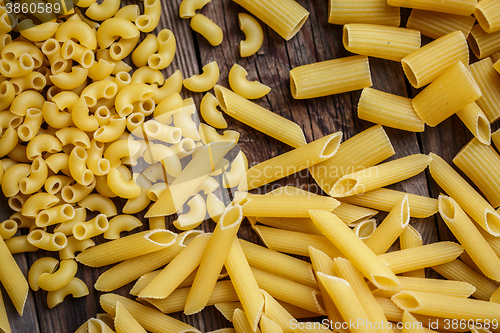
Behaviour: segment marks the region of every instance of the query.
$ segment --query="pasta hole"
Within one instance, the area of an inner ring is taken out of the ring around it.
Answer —
[[[20,65],[26,69],[30,69],[34,68],[34,64],[35,66],[33,59],[30,55],[26,54],[22,54],[19,60]]]
[[[163,43],[167,42],[171,37],[172,39],[172,32],[169,30],[164,29],[158,34],[158,38],[159,42]]]
[[[467,39],[470,47],[475,55],[479,58],[480,52],[479,45],[478,45],[476,40],[472,34],[469,34],[468,38]]]
[[[8,199],[8,203],[9,207],[15,211],[20,212],[22,209],[24,202],[20,197],[16,196],[12,197],[11,197]]]
[[[139,28],[145,28],[149,25],[151,20],[149,16],[145,15],[141,15],[141,16],[137,18],[136,23],[136,24],[138,27]]]
[[[74,53],[75,52],[74,47],[71,41],[69,41],[66,45],[63,52],[64,52],[63,57],[67,59],[72,57]]]
[[[61,247],[65,247],[67,244],[67,239],[65,235],[61,233],[58,233],[54,235],[54,242],[57,246]]]
[[[412,85],[412,86],[417,87],[419,82],[415,74],[410,66],[404,61],[402,61],[402,67],[405,74],[408,80]]]
[[[41,77],[35,77],[32,81],[32,86],[35,90],[39,90],[43,88],[46,84],[45,78],[43,76]]]
[[[342,196],[352,191],[356,186],[358,182],[356,179],[350,178],[346,178],[344,179],[339,179],[335,184],[332,189],[330,193],[330,195],[337,196]]]
[[[92,51],[88,50],[90,51],[84,53],[81,60],[81,63],[84,68],[90,68],[93,63],[94,59],[94,57]]]
[[[486,215],[486,223],[488,227],[491,231],[492,232],[498,235],[500,235],[500,215],[495,211],[491,212],[487,212]]]
[[[150,67],[155,68],[159,67],[159,66],[161,62],[161,57],[158,55],[157,55],[154,54],[150,56],[148,60],[148,63]]]
[[[42,226],[45,226],[49,221],[49,215],[47,213],[43,212],[40,212],[38,216],[38,224]]]
[[[52,72],[53,74],[57,74],[63,72],[65,69],[67,65],[67,62],[62,60],[58,60],[54,62],[51,67],[52,68]]]
[[[12,118],[9,124],[9,126],[15,128],[21,125],[23,121],[24,120],[20,117],[15,117],[13,118]]]
[[[147,134],[154,135],[158,134],[160,131],[161,130],[160,127],[158,123],[154,121],[150,122],[147,122],[145,127],[146,131]]]
[[[65,205],[63,208],[63,214],[69,219],[74,218],[75,214],[74,208],[70,205]]]
[[[306,21],[308,17],[307,15],[304,17],[303,17],[293,30],[290,33],[287,37],[286,39],[287,41],[291,39],[293,36],[297,34],[297,33],[301,28]]]
[[[385,276],[373,276],[373,282],[378,288],[386,290],[392,290],[400,288],[400,286],[397,281],[389,277]]]
[[[485,31],[487,31],[491,29],[491,25],[490,25],[488,20],[484,15],[484,14],[480,8],[476,8],[478,9],[474,11],[474,16],[476,17],[477,21],[481,23],[481,27],[486,27]]]
[[[133,115],[128,119],[130,119],[129,121],[134,125],[139,125],[144,122],[145,117],[144,116],[144,115],[140,113],[137,113]]]
[[[50,39],[43,43],[42,48],[42,52],[47,55],[49,55],[55,53],[59,49],[59,45],[57,41],[53,39]]]
[[[454,219],[455,217],[455,208],[450,198],[444,196],[440,196],[439,201],[439,209],[441,214],[442,214],[449,219]]]
[[[3,227],[4,229],[9,231],[14,230],[18,228],[18,223],[17,225],[16,221],[11,220],[7,220],[3,223]]]
[[[10,73],[12,69],[10,64],[6,61],[4,61],[1,63],[2,71],[3,71],[7,73]]]
[[[140,103],[142,110],[141,110],[142,112],[151,113],[154,111],[155,104],[153,100],[151,99],[149,99],[145,101]]]
[[[8,61],[14,61],[16,58],[15,53],[10,51],[8,51],[4,53],[3,58]]]
[[[225,110],[226,112],[227,108],[224,97],[221,87],[217,86],[215,86],[214,89],[214,91],[220,107],[224,112]],[[293,90],[292,91],[293,93]]]
[[[227,227],[236,222],[240,219],[241,215],[241,210],[236,207],[232,207],[224,214],[219,222],[220,224],[221,222],[224,227]]]
[[[27,236],[34,242],[40,241],[43,238],[44,232],[40,230],[34,230]]]
[[[21,192],[21,193],[26,194],[28,191],[28,185],[27,187],[28,180],[25,178],[24,178],[19,181],[19,188]]]
[[[109,225],[108,221],[105,215],[100,214],[97,218],[97,226],[102,230],[108,229]]]
[[[7,93],[8,87],[7,82],[9,81],[5,81],[0,84],[0,95],[6,95]]]
[[[490,136],[491,132],[490,125],[488,121],[488,120],[481,116],[482,117],[478,117],[478,127],[477,125],[478,131],[478,139],[484,144],[489,144]]]
[[[41,161],[40,163],[41,158],[39,157],[40,158],[36,158],[32,163],[31,167],[31,171],[34,172],[40,171],[41,167]]]
[[[83,160],[87,158],[87,154],[85,150],[81,147],[76,146],[73,150],[74,150],[75,154],[78,158]]]
[[[121,81],[123,83],[127,83],[125,84],[131,83],[131,77],[129,73],[125,72],[119,72],[115,77]],[[114,94],[113,95],[114,97]]]
[[[171,138],[173,142],[173,143],[177,143],[181,140],[182,136],[182,130],[179,128],[177,128],[171,131]]]
[[[332,136],[330,140],[328,141],[320,155],[320,156],[327,157],[334,154],[337,150],[339,146],[341,138],[340,136]]]
[[[110,52],[112,58],[120,58],[122,54],[123,50],[122,46],[116,43],[111,47]]]
[[[90,107],[96,105],[97,101],[94,97],[90,96],[86,96],[82,97],[84,98],[86,105]]]
[[[108,173],[110,169],[110,162],[106,159],[100,159],[98,163],[98,167],[100,172],[104,174]]]
[[[26,141],[30,139],[31,137],[31,129],[28,127],[24,125],[23,125],[19,127],[18,131],[20,138],[24,141]]]
[[[375,230],[376,229],[376,225],[375,220],[372,219],[361,222],[360,223],[356,229],[357,234],[358,238],[363,239],[365,239],[371,236]]]
[[[87,231],[85,226],[82,224],[78,224],[74,226],[73,231],[74,234],[77,239],[81,239],[85,237],[86,231]]]
[[[47,190],[48,193],[54,194],[58,192],[59,192],[60,189],[62,185],[63,184],[59,181],[57,181],[53,183]]]
[[[85,170],[83,174],[83,183],[86,185],[90,185],[92,182],[94,178],[94,177],[93,173],[89,170]]]
[[[72,187],[68,186],[66,186],[62,188],[61,192],[61,196],[64,201],[69,202],[74,202],[76,196],[76,192],[75,191]]]
[[[400,307],[408,310],[409,309],[414,309],[419,307],[420,305],[417,299],[412,295],[406,292],[402,292],[393,297],[394,302]]]
[[[108,99],[109,99],[115,96],[117,92],[117,87],[115,83],[114,85],[107,86],[106,89],[104,91],[104,97]]]
[[[179,143],[181,148],[181,151],[189,154],[193,152],[196,146],[195,143],[192,139],[184,139]]]
[[[154,233],[149,236],[149,239],[154,242],[161,244],[167,244],[171,242],[174,238],[175,237],[172,233],[165,231],[160,231]]]
[[[154,5],[158,0],[146,0],[145,3],[146,6],[150,6],[149,7]]]
[[[343,31],[343,40],[342,38],[343,43],[346,48],[350,46],[349,43],[349,29],[344,24]]]

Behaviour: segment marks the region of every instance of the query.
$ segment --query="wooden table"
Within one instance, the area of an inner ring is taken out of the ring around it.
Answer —
[[[294,100],[290,93],[289,70],[297,66],[351,55],[342,45],[342,27],[327,23],[328,8],[327,0],[298,0],[310,13],[308,20],[298,34],[289,43],[264,25],[264,43],[258,54],[248,58],[240,58],[238,49],[239,41],[244,37],[238,26],[238,13],[244,10],[230,0],[214,0],[200,12],[217,23],[224,30],[224,40],[220,46],[214,48],[201,36],[191,31],[188,20],[180,19],[178,15],[180,0],[163,0],[164,12],[159,26],[173,30],[177,41],[177,52],[173,63],[165,71],[165,77],[179,68],[185,78],[201,72],[202,66],[214,60],[218,63],[221,73],[219,84],[228,87],[227,74],[234,63],[239,63],[248,71],[250,80],[258,80],[272,87],[271,92],[257,103],[297,123],[302,127],[308,142],[315,140],[333,132],[342,131],[345,140],[374,124],[357,119],[356,112],[360,91],[307,100]],[[90,295],[80,299],[67,298],[62,304],[51,310],[46,306],[46,291],[29,292],[23,318],[18,315],[4,291],[13,333],[24,332],[59,333],[74,332],[83,322],[101,312],[99,301],[100,292],[94,290],[93,285],[98,277],[107,268],[93,269],[80,265],[77,276],[89,286]],[[418,134],[386,128],[396,153],[391,159],[417,153],[437,153],[449,162],[466,142],[473,137],[457,117],[453,116],[435,128],[427,127],[424,133]],[[230,128],[241,132],[240,146],[247,156],[250,163],[259,162],[290,150],[290,147],[226,116]],[[400,63],[371,58],[370,63],[373,88],[403,96],[413,97],[418,92],[411,88],[405,79]],[[188,317],[179,313],[173,315],[205,332],[225,327],[233,327],[212,306],[198,314]],[[454,238],[438,216],[424,219],[412,219],[412,224],[423,236],[424,244]],[[404,182],[394,185],[394,189],[437,198],[440,190],[426,171]],[[55,254],[39,251],[35,253],[14,255],[25,275],[31,263],[41,257]],[[291,176],[278,182],[282,185],[306,186],[314,183],[311,177]],[[244,222],[239,233],[241,237],[258,243],[258,237],[250,228],[248,222]],[[184,98],[193,97],[198,105],[203,94],[190,92],[184,89],[181,93]],[[11,214],[3,197],[0,208],[1,217],[7,217]],[[201,227],[207,231],[213,231],[214,223],[206,220]],[[126,296],[132,285],[128,285],[114,292]],[[407,17],[409,11],[402,9],[403,17]],[[118,206],[123,205],[124,201],[119,201]]]

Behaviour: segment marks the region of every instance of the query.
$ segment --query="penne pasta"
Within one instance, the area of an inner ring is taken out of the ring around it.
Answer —
[[[352,91],[372,86],[368,57],[359,55],[352,56],[305,65],[293,68],[290,72],[290,83],[292,96],[296,99],[306,99],[320,97]]]
[[[332,24],[337,24],[341,25],[351,23],[384,24],[390,26],[400,26],[400,8],[388,5],[386,0],[371,0],[355,1],[329,0],[329,13],[328,22]]]
[[[498,286],[490,280],[485,277],[468,266],[460,260],[456,259],[447,263],[435,266],[431,268],[449,280],[453,280],[466,282],[474,286],[476,289],[472,296],[480,300],[489,300],[492,294],[494,293]]]
[[[147,333],[144,329],[135,319],[121,302],[117,300],[116,305],[116,314],[114,320],[114,326],[117,333],[124,333],[128,332],[133,333]]]
[[[423,242],[421,234],[415,228],[408,224],[401,234],[399,238],[400,242],[400,248],[401,250],[418,247],[423,245]],[[416,270],[403,273],[403,276],[421,278],[425,278],[425,270],[423,269]]]
[[[301,28],[309,16],[309,12],[306,10],[296,2],[292,0],[269,1],[261,0],[235,0],[235,2],[250,12],[276,32],[287,41],[294,37],[294,36]]]
[[[186,301],[186,305],[184,309],[184,313],[191,314],[199,312],[206,306],[219,275],[238,231],[243,217],[241,206],[236,205],[228,207],[221,217],[217,225],[204,253],[196,276]]]
[[[322,211],[315,211],[311,210],[310,215],[316,225],[328,238],[362,273],[366,277],[376,286],[384,289],[390,287],[397,287],[401,285],[392,271],[359,239],[352,232],[344,223],[333,214]]]
[[[249,263],[246,258],[248,255],[244,251],[239,241],[236,237],[226,259],[225,266],[242,306],[249,324],[252,330],[255,331],[263,314],[264,302],[264,298],[260,291],[259,286],[250,268]]]
[[[0,236],[0,261],[2,264],[2,268],[0,271],[0,282],[6,290],[18,313],[22,316],[25,304],[28,295],[29,287],[27,281],[2,238]]]
[[[453,163],[458,166],[481,191],[485,196],[493,207],[497,207],[500,206],[500,193],[497,191],[500,184],[500,179],[498,179],[496,170],[500,170],[500,157],[493,147],[482,144],[477,139],[473,139],[464,147],[460,151],[453,159]]]
[[[324,210],[329,212],[336,208],[339,204],[339,202],[333,198],[324,196],[312,195],[303,196],[301,195],[279,195],[273,196],[248,194],[245,198],[242,208],[244,216],[269,217],[308,217],[309,215],[308,210]]]
[[[320,187],[327,193],[329,193],[336,181],[344,175],[370,167],[390,157],[395,153],[389,139],[382,126],[376,125],[352,137],[341,144],[336,154],[331,158],[314,166],[309,169],[313,177]]]
[[[402,233],[409,224],[410,220],[408,198],[406,195],[401,202],[396,205],[378,227],[375,231],[364,243],[376,254],[382,254],[386,252]]]
[[[344,255],[323,235],[315,235],[292,231],[266,227],[264,226],[255,226],[252,227],[256,232],[267,247],[275,251],[298,255],[305,256],[309,255],[308,247],[312,246],[325,253],[329,256],[333,258]]]
[[[489,125],[489,120],[481,109],[475,101],[462,109],[455,114],[461,119],[464,124],[481,143],[488,145],[491,143],[491,129]]]
[[[2,294],[0,291],[0,330],[1,330],[6,333],[11,333],[11,329],[7,315],[5,305]]]
[[[238,188],[239,191],[248,191],[301,171],[328,159],[335,155],[340,144],[342,133],[338,132],[329,135],[286,153],[280,155],[255,165],[248,170],[242,180]]]
[[[346,49],[351,52],[357,54],[380,58],[399,62],[406,56],[412,52],[420,48],[420,33],[418,30],[380,25],[360,23],[350,23],[343,26],[343,44]]]
[[[489,57],[488,57],[470,65],[470,71],[478,86],[481,91],[482,95],[476,102],[487,117],[490,123],[495,121],[500,118],[500,108],[498,105],[500,102],[500,77],[493,66],[493,60]]]
[[[116,316],[116,304],[118,301],[123,304],[127,310],[146,330],[159,333],[172,333],[185,332],[200,333],[199,330],[178,320],[164,314],[159,311],[115,294],[103,294],[100,298],[100,305],[109,315]]]
[[[418,247],[395,251],[383,254],[378,256],[389,268],[393,272],[397,274],[442,264],[447,263],[454,260],[463,252],[463,248],[458,243],[443,241],[445,242],[438,242]]]
[[[256,129],[261,132],[287,144],[295,148],[305,145],[306,141],[302,129],[295,123],[264,108],[252,102],[247,100],[222,86],[216,85],[214,89],[219,105],[224,112],[230,116]]]
[[[456,200],[458,204],[474,221],[491,234],[498,237],[500,234],[500,216],[482,196],[478,193],[450,166],[438,155],[431,153],[432,160],[429,165],[429,170],[432,177],[441,188],[450,196]]]
[[[79,254],[76,258],[77,261],[91,267],[101,267],[122,261],[167,248],[175,244],[176,240],[177,234],[167,230],[156,229],[156,230],[142,232],[104,243],[86,250]]]
[[[419,218],[423,218],[431,216],[438,212],[438,203],[436,199],[418,195],[406,193],[394,190],[383,188],[382,188],[352,196],[341,198],[341,207],[343,203],[348,203],[379,210],[388,212],[391,211],[396,204],[401,201],[404,196],[407,195],[411,217]]]
[[[362,170],[349,174],[343,176],[336,181],[329,194],[335,197],[345,197],[363,193],[407,179],[423,171],[428,165],[431,159],[430,157],[422,154],[414,154]]]
[[[260,329],[259,328],[253,329],[247,319],[247,317],[244,311],[238,308],[234,310],[232,321],[233,319],[233,324],[235,328],[235,331],[239,333],[261,333]]]
[[[299,259],[274,251],[262,246],[240,239],[239,242],[246,259],[251,266],[259,269],[294,281],[317,289],[317,282],[314,276],[311,264]]]
[[[461,15],[443,13],[417,9],[413,9],[408,19],[406,27],[412,29],[419,30],[422,35],[429,37],[433,39],[437,39],[449,33],[459,30],[467,37],[475,22],[474,17]]]

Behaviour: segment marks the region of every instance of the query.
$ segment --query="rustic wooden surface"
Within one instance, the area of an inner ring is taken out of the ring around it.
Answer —
[[[308,142],[336,131],[342,131],[346,140],[373,124],[357,119],[356,109],[360,91],[309,100],[293,100],[289,86],[289,71],[294,67],[320,61],[349,56],[341,43],[342,27],[328,24],[327,19],[328,8],[326,0],[298,0],[310,13],[309,18],[298,34],[291,41],[286,42],[272,30],[264,26],[264,43],[258,54],[248,58],[240,58],[237,46],[244,35],[239,31],[237,15],[244,10],[230,0],[213,0],[201,12],[219,25],[224,30],[224,40],[220,46],[214,48],[202,37],[191,31],[188,20],[181,20],[178,15],[179,0],[164,0],[160,27],[173,30],[177,40],[177,53],[171,66],[164,71],[167,76],[179,68],[185,78],[199,73],[202,66],[214,60],[218,62],[221,72],[219,84],[228,86],[227,78],[229,70],[235,62],[241,65],[249,72],[249,79],[258,80],[272,87],[270,94],[256,102],[261,105],[299,124],[303,129]],[[58,333],[73,332],[85,321],[100,312],[99,299],[100,293],[94,290],[93,285],[100,273],[108,268],[92,269],[80,265],[77,275],[89,286],[90,296],[78,299],[67,298],[63,304],[51,310],[46,306],[46,291],[30,292],[23,317],[17,314],[3,290],[13,333],[25,332]],[[449,162],[466,142],[472,137],[457,117],[453,116],[435,128],[427,127],[425,133],[417,134],[386,128],[396,153],[392,159],[416,153],[437,153]],[[230,129],[238,130],[241,134],[240,146],[247,156],[250,163],[256,163],[290,150],[288,146],[264,135],[235,120],[227,118]],[[412,97],[418,92],[409,87],[399,63],[371,58],[370,65],[374,88],[398,95]],[[423,236],[425,243],[454,239],[440,218],[436,216],[425,219],[412,219],[412,224]],[[199,314],[187,317],[179,313],[174,316],[205,332],[231,326],[212,306]],[[426,172],[404,182],[394,185],[393,188],[411,193],[436,197],[441,191]],[[291,176],[277,183],[283,185],[293,185],[316,191],[317,188],[309,175]],[[55,254],[39,251],[35,253],[14,255],[25,275],[29,266],[40,257]],[[258,243],[258,238],[245,221],[239,233],[241,237]],[[6,200],[1,198],[0,217],[10,216]],[[202,95],[182,90],[183,97],[193,97],[198,105]],[[205,221],[202,225],[203,230],[212,231],[214,226],[211,221]],[[131,284],[115,291],[127,297]],[[408,16],[408,11],[403,10],[403,17]],[[437,276],[432,271],[428,271],[429,276]],[[377,219],[384,218],[381,213]],[[117,205],[124,205],[122,200]],[[143,228],[147,228],[146,221]]]

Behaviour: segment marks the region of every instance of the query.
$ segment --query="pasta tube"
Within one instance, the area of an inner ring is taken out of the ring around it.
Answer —
[[[7,315],[4,301],[1,292],[0,294],[0,329],[7,333],[9,333],[11,332],[11,328],[9,323]]]
[[[344,175],[372,166],[382,161],[391,156],[395,153],[393,148],[382,126],[376,125],[352,137],[341,144],[336,154],[331,158],[314,166],[309,169],[314,179],[325,192],[329,193],[337,180]]]
[[[290,80],[292,96],[296,99],[306,99],[320,97],[352,91],[372,86],[368,57],[357,55],[296,67],[290,71]]]
[[[362,170],[344,176],[337,180],[329,194],[335,197],[345,197],[366,192],[407,179],[423,171],[428,166],[431,159],[430,157],[422,154],[414,154]]]
[[[489,145],[491,141],[491,130],[488,119],[484,113],[478,105],[474,102],[465,107],[461,110],[456,113],[459,118],[461,119],[464,124],[480,142],[484,144]]]
[[[185,332],[200,333],[199,330],[191,326],[151,308],[121,296],[114,294],[105,294],[100,297],[100,305],[109,315],[116,316],[116,304],[119,300],[130,313],[146,330],[159,333],[172,333]]]
[[[339,202],[333,198],[316,195],[278,195],[272,196],[247,194],[245,201],[242,206],[244,216],[269,217],[308,217],[309,215],[308,211],[316,209],[329,212],[336,208],[339,204]]]
[[[328,23],[341,25],[351,23],[383,24],[390,26],[400,26],[400,11],[399,7],[389,6],[385,0],[371,0],[355,1],[329,0],[329,12]]]
[[[412,29],[419,30],[422,35],[429,37],[433,39],[437,39],[449,33],[459,30],[466,36],[468,36],[475,22],[474,17],[436,12],[417,9],[413,9],[408,19],[406,27]]]
[[[342,133],[338,132],[326,136],[320,139],[314,141],[308,144],[258,164],[248,170],[242,180],[238,188],[239,191],[250,190],[256,188],[305,169],[328,159],[335,155],[340,144]]]
[[[117,333],[127,333],[125,332],[134,333],[147,333],[144,329],[130,313],[123,304],[118,301],[116,303],[116,313],[115,317],[114,322],[115,329]]]
[[[364,88],[359,99],[357,111],[359,118],[365,120],[386,126],[414,132],[423,132],[425,124],[416,113],[412,104],[412,99],[387,93],[370,88]]]
[[[356,236],[344,223],[333,214],[323,211],[315,211],[311,210],[310,215],[313,221],[316,225],[328,238],[370,281],[379,288],[400,287],[400,282],[394,274],[381,259],[377,256],[360,240]]]
[[[265,0],[235,0],[233,1],[244,8],[254,15],[275,31],[287,41],[294,37],[295,35],[301,28],[309,16],[309,12],[293,0],[284,0],[280,1],[274,0],[269,1]]]
[[[500,304],[465,298],[449,296],[431,293],[412,291],[403,291],[390,298],[394,303],[404,310],[419,314],[455,319],[490,320],[498,320],[500,317]]]
[[[486,276],[496,281],[500,281],[500,259],[491,248],[459,205],[451,198],[440,194],[439,201],[439,210],[440,214],[447,225],[473,261]]]
[[[418,195],[406,193],[394,190],[383,188],[382,188],[352,196],[346,197],[340,199],[342,203],[346,202],[352,204],[388,212],[399,202],[400,202],[405,195],[407,195],[410,209],[410,217],[423,218],[431,216],[438,212],[438,203],[436,199]]]
[[[500,51],[500,45],[498,42],[500,39],[500,32],[488,33],[483,30],[480,24],[475,24],[472,28],[468,39],[470,47],[478,59],[482,59]]]
[[[226,114],[264,133],[295,148],[306,144],[304,134],[299,125],[260,106],[247,100],[222,86],[216,85],[214,89],[221,108]]]
[[[420,48],[420,31],[411,29],[360,23],[350,23],[343,26],[343,44],[346,49],[353,53],[385,59],[399,61],[412,52]]]
[[[460,207],[478,224],[493,236],[500,236],[500,216],[486,200],[470,185],[450,166],[439,156],[431,153],[432,160],[429,165],[429,170],[433,178],[442,189],[449,195],[455,199]]]
[[[484,31],[488,33],[492,33],[496,32],[500,30],[500,17],[499,13],[500,9],[498,2],[490,0],[485,1],[479,1],[474,11],[474,15]]]
[[[481,93],[480,89],[469,71],[461,61],[458,61],[451,66],[440,76],[416,96],[413,99],[413,106],[416,112],[426,124],[433,127],[476,100],[481,97]],[[437,99],[436,96],[442,96]]]
[[[220,218],[218,223],[204,253],[196,276],[186,301],[184,312],[186,314],[191,314],[199,312],[206,306],[224,263],[227,257],[243,218],[241,207],[238,204],[227,208]]]
[[[476,6],[477,0],[454,0],[443,2],[436,3],[431,0],[387,0],[388,5],[400,7],[408,7],[413,8],[433,11],[467,16],[472,14]]]
[[[146,231],[101,244],[92,248],[85,250],[76,257],[76,260],[88,266],[95,267],[100,267],[115,263],[149,253],[164,249],[174,244],[176,239],[176,234],[166,230],[156,229],[158,230]]]
[[[29,288],[28,283],[5,243],[3,239],[0,236],[0,262],[2,262],[2,268],[0,271],[0,281],[6,290],[19,315],[23,314],[24,307],[28,294]]]
[[[418,247],[423,245],[422,235],[414,228],[408,224],[400,236],[400,246],[401,250],[411,248]],[[425,269],[421,269],[417,270],[403,273],[403,276],[421,278],[425,278]]]
[[[482,95],[476,102],[477,104],[485,114],[490,122],[491,123],[500,118],[500,77],[493,67],[493,60],[489,57],[476,62],[470,65],[470,71],[477,84],[481,91]]]

